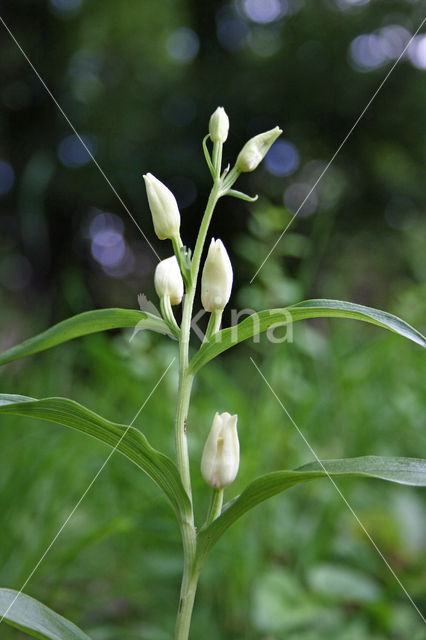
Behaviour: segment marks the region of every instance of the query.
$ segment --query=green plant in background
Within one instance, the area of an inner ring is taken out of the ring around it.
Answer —
[[[192,613],[200,573],[213,547],[232,524],[255,506],[295,485],[318,478],[340,476],[373,477],[402,484],[426,486],[426,460],[410,458],[385,458],[374,456],[314,462],[294,470],[273,471],[253,480],[240,495],[223,505],[224,489],[233,482],[238,472],[240,458],[236,415],[216,412],[200,462],[202,475],[212,491],[205,521],[201,526],[195,522],[187,437],[191,425],[189,413],[192,386],[196,374],[212,359],[240,342],[303,319],[323,317],[338,317],[361,320],[390,330],[424,347],[426,340],[419,332],[402,320],[388,313],[352,303],[333,300],[309,300],[288,307],[255,312],[238,324],[221,330],[222,313],[230,298],[233,279],[232,265],[222,241],[212,239],[203,268],[201,280],[201,300],[204,309],[210,316],[204,340],[197,352],[190,358],[190,340],[193,329],[193,308],[202,256],[210,222],[217,203],[221,197],[229,196],[251,201],[256,199],[232,188],[240,174],[256,169],[281,131],[278,127],[250,139],[239,153],[234,167],[222,170],[222,147],[228,136],[229,120],[223,108],[218,108],[210,119],[209,134],[202,140],[205,158],[213,179],[213,185],[201,223],[193,254],[183,244],[180,234],[180,214],[175,198],[169,189],[150,173],[144,176],[155,232],[159,238],[172,240],[174,255],[158,264],[154,277],[155,289],[160,299],[161,317],[142,311],[121,309],[109,309],[87,312],[64,321],[2,354],[0,365],[36,353],[77,337],[114,328],[133,327],[159,332],[179,342],[179,374],[174,431],[176,457],[175,461],[152,447],[138,428],[114,423],[67,398],[35,398],[5,394],[0,395],[0,412],[38,418],[68,426],[100,440],[111,448],[110,456],[117,450],[129,459],[158,485],[171,504],[180,527],[183,546],[183,574],[176,622],[175,639],[183,640],[189,637]],[[40,603],[19,591],[0,589],[0,611],[1,619],[37,638],[80,640],[89,637],[72,624]],[[177,322],[172,309],[183,301],[182,322]],[[209,139],[212,144],[212,153],[208,147]]]

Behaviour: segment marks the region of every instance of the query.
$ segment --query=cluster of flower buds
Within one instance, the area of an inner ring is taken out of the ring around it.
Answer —
[[[201,463],[201,472],[207,484],[216,489],[222,489],[234,481],[238,472],[240,456],[239,443],[237,429],[237,422],[238,416],[226,412],[221,414],[216,413],[213,420],[212,426],[203,451]]]
[[[156,267],[154,281],[156,291],[160,299],[162,312],[177,336],[179,330],[170,306],[180,304],[184,291],[183,273],[186,283],[190,282],[185,264],[181,259],[182,242],[180,238],[180,212],[174,195],[164,184],[148,172],[144,177],[149,205],[151,211],[155,232],[160,240],[169,239],[173,242],[175,255],[160,262]],[[251,198],[231,189],[240,172],[250,172],[256,169],[282,131],[279,127],[255,136],[244,145],[238,156],[233,171],[226,170],[221,176],[222,146],[228,137],[229,127],[229,119],[223,107],[218,107],[211,117],[209,123],[209,136],[213,144],[213,161],[205,146],[206,159],[215,182],[220,181],[221,195],[229,194],[246,199]],[[239,466],[239,444],[237,430],[237,416],[226,413],[216,414],[202,454],[201,468],[202,474],[207,483],[215,489],[222,489],[233,482],[237,474]],[[207,332],[212,335],[219,329],[222,313],[230,298],[233,281],[233,271],[231,262],[222,241],[212,238],[202,273],[201,284],[201,298],[204,309],[211,314]]]

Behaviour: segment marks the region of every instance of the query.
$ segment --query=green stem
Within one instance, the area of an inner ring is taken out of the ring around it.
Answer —
[[[194,251],[192,265],[192,273],[193,289],[192,304],[195,293],[195,288],[200,264],[201,256],[205,241],[208,229],[215,206],[221,194],[221,183],[219,179],[214,184],[209,197],[204,215],[201,223],[199,232]]]
[[[196,549],[196,534],[192,501],[192,493],[187,438],[187,420],[193,379],[193,375],[189,373],[189,346],[193,306],[202,252],[213,211],[219,197],[221,185],[220,180],[215,180],[200,227],[192,262],[191,281],[187,286],[183,309],[179,349],[179,383],[175,424],[175,443],[177,464],[183,485],[188,495],[191,506],[189,514],[180,523],[183,544],[184,564],[179,607],[176,621],[175,640],[188,640],[193,606],[198,582],[199,572],[194,568]]]
[[[196,550],[196,532],[194,524],[194,519],[187,437],[187,421],[193,377],[188,372],[188,360],[190,329],[193,297],[191,288],[185,298],[181,329],[180,346],[179,382],[175,427],[175,442],[177,463],[181,478],[191,504],[190,512],[180,523],[183,546],[184,564],[179,606],[176,622],[175,635],[175,640],[187,640],[189,631],[198,578],[193,572],[193,568]]]
[[[219,331],[221,323],[223,311],[213,311],[210,316],[209,320],[204,339],[204,343],[205,342],[210,339],[213,335]]]
[[[179,383],[175,428],[175,438],[177,462],[183,484],[190,499],[192,498],[186,431],[187,418],[193,377],[188,371],[189,357],[189,347],[192,313],[201,256],[208,228],[214,208],[219,196],[219,184],[215,183],[211,192],[200,228],[194,252],[192,264],[192,283],[188,288],[185,296],[181,327],[180,350]]]
[[[175,640],[187,640],[189,636],[193,607],[198,583],[199,571],[193,573],[192,570],[187,572],[185,570],[183,575],[180,602],[176,621],[175,636]]]
[[[181,252],[181,247],[182,249],[183,245],[180,235],[175,236],[171,237],[173,249],[176,256],[177,258]]]
[[[222,155],[223,143],[219,142],[213,142],[213,149],[212,162],[215,176],[215,180],[218,180],[220,177],[222,161]]]
[[[233,185],[238,178],[241,172],[234,166],[229,173],[225,175],[225,172],[222,178],[222,195],[226,195],[226,193]]]
[[[204,526],[208,526],[212,522],[220,515],[222,509],[223,501],[223,497],[224,489],[212,489],[211,499],[207,515],[206,522]]]

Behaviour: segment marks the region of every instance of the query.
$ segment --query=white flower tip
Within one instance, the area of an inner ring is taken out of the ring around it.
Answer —
[[[143,175],[145,183],[148,200],[152,216],[155,231],[160,240],[178,237],[180,226],[180,215],[177,203],[173,194],[163,183],[150,173]]]
[[[237,427],[237,422],[238,416],[225,412],[221,414],[216,413],[214,417],[211,429],[205,445],[202,457],[201,466],[202,475],[207,483],[214,488],[219,489],[223,488],[233,482],[238,472],[240,455]]]
[[[231,294],[233,281],[233,274],[232,265],[224,245],[221,240],[212,238],[203,270],[201,282],[201,296],[204,309],[209,312],[222,311],[228,302]]]
[[[241,172],[250,172],[257,168],[257,167],[266,155],[270,148],[277,138],[281,135],[282,131],[277,125],[275,128],[255,136],[248,141],[244,146],[237,157],[236,166]]]
[[[184,290],[184,286],[182,276],[176,256],[173,256],[160,262],[155,269],[154,279],[154,283],[157,294],[160,298],[168,296],[170,299],[170,304],[173,306],[179,304],[182,300]]]
[[[210,137],[213,142],[219,142],[224,143],[228,137],[229,127],[229,119],[223,107],[218,107],[212,115],[209,122],[209,131]]]

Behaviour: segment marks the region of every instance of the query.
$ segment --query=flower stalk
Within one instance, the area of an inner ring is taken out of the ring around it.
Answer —
[[[241,172],[255,168],[280,132],[277,128],[253,139],[247,143],[238,157],[235,166],[230,170],[229,165],[222,173],[222,149],[228,135],[229,119],[224,109],[219,106],[209,120],[209,134],[203,139],[203,149],[207,164],[213,178],[213,184],[200,226],[192,259],[189,252],[184,248],[180,235],[180,214],[175,197],[167,187],[151,174],[144,175],[149,204],[156,234],[161,239],[168,239],[172,241],[174,256],[160,262],[156,269],[155,284],[163,316],[174,334],[179,340],[179,381],[175,417],[175,444],[177,468],[189,501],[189,509],[179,518],[183,545],[183,573],[175,631],[175,640],[188,640],[189,631],[201,564],[196,563],[197,535],[195,526],[187,435],[188,417],[192,386],[194,377],[189,366],[189,352],[193,307],[200,267],[201,258],[213,212],[219,199],[228,193]],[[216,413],[204,451],[201,468],[203,476],[212,487],[211,500],[207,516],[207,525],[221,515],[223,501],[223,489],[233,481],[238,470],[239,460],[239,446],[236,426],[237,416]],[[222,241],[212,239],[203,271],[201,293],[203,306],[210,314],[205,341],[220,330],[223,310],[230,298],[233,276],[231,262]],[[181,303],[184,288],[182,319],[180,328],[173,315],[172,305]],[[207,146],[209,137],[213,145],[211,157]],[[245,194],[234,192],[228,194],[248,198]]]
[[[211,338],[215,334],[220,330],[223,312],[219,310],[211,312],[206,330],[204,341],[205,342]]]
[[[221,513],[223,502],[223,498],[224,488],[218,489],[212,489],[211,498],[207,515],[206,522],[204,526],[207,526],[217,518]]]
[[[199,576],[199,572],[195,567],[196,541],[196,530],[195,530],[187,436],[187,423],[193,377],[189,372],[189,348],[192,314],[197,281],[202,252],[211,218],[219,196],[219,186],[215,181],[210,195],[200,228],[195,247],[191,272],[191,283],[187,287],[184,304],[181,328],[179,355],[179,382],[175,424],[175,443],[177,464],[183,485],[188,495],[191,505],[191,513],[189,519],[181,524],[181,530],[183,543],[184,563],[179,605],[175,631],[175,640],[188,640],[192,613]]]

